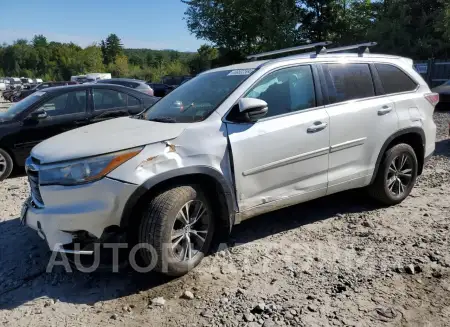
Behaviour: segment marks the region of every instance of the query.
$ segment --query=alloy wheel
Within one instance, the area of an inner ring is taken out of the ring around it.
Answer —
[[[413,162],[410,156],[406,154],[401,154],[393,159],[389,167],[386,182],[387,187],[391,193],[396,197],[402,196],[410,187],[413,175]]]
[[[7,166],[6,158],[0,153],[0,177],[5,173]]]
[[[171,235],[172,250],[176,258],[180,261],[189,261],[199,253],[202,249],[207,237],[210,225],[210,221],[211,217],[205,204],[202,201],[196,200],[185,203],[178,213],[175,220]]]

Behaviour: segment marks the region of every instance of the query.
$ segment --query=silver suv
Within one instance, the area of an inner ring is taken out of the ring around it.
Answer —
[[[266,212],[353,188],[367,188],[372,196],[387,205],[398,204],[408,196],[427,159],[434,152],[436,127],[433,121],[433,112],[438,99],[414,68],[411,60],[402,57],[366,53],[369,44],[355,46],[359,53],[339,53],[343,48],[325,50],[326,42],[293,49],[316,48],[316,52],[262,61],[254,61],[207,71],[179,87],[139,116],[111,120],[70,131],[47,140],[36,146],[27,161],[27,171],[31,187],[31,198],[23,205],[22,222],[36,230],[45,239],[52,250],[87,255],[94,254],[93,245],[124,236],[128,244],[146,244],[151,246],[140,250],[141,259],[147,264],[154,262],[155,270],[172,275],[181,275],[198,265],[209,249],[214,234],[228,234],[233,225]],[[292,51],[288,49],[250,57],[260,57]]]

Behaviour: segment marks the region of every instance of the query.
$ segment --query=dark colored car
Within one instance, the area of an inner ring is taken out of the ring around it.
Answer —
[[[155,103],[159,98],[154,97],[132,89],[118,85],[106,84],[84,84],[79,85],[49,88],[35,92],[21,101],[14,104],[5,112],[0,112],[0,180],[7,178],[10,174],[14,165],[22,167],[32,148],[43,140],[72,129],[113,118],[138,114]]]
[[[162,78],[162,84],[164,84],[176,87],[180,86],[184,82],[193,78],[192,76],[187,75],[179,76],[175,76],[167,75]]]
[[[438,109],[443,109],[445,108],[450,109],[450,80],[443,84],[432,89],[432,91],[439,94],[439,103],[437,106]]]
[[[165,84],[159,83],[149,83],[151,82],[147,83],[153,90],[154,91],[154,95],[158,97],[163,97],[165,96],[175,89],[175,88],[176,87]]]
[[[78,84],[77,82],[67,81],[62,81],[58,82],[46,82],[38,84],[31,88],[26,90],[22,90],[18,100],[21,100],[37,91],[43,90],[43,89],[51,87],[74,85]]]
[[[113,84],[120,85],[137,90],[138,91],[145,93],[152,96],[155,95],[153,89],[144,81],[135,79],[119,78],[115,78],[113,79],[109,79],[99,80],[95,83],[108,84]]]

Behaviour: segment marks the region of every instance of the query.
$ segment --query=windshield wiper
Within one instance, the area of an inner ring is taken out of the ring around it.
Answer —
[[[195,104],[193,101],[192,103],[182,110],[182,112],[185,112],[196,105]]]
[[[134,115],[130,116],[131,118],[136,119],[142,119],[144,118],[144,114],[142,111],[141,113]]]
[[[148,120],[150,121],[166,123],[175,123],[177,122],[176,119],[169,117],[156,117]]]

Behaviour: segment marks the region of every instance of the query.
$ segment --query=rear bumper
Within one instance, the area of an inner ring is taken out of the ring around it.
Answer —
[[[40,188],[41,194],[45,204],[43,208],[38,208],[30,204],[23,218],[23,223],[37,231],[41,238],[45,239],[51,250],[75,254],[75,250],[64,250],[63,245],[74,243],[76,232],[86,232],[94,238],[100,238],[107,227],[114,226],[119,226],[123,210],[127,200],[136,189],[137,185],[129,184],[106,178],[91,184],[75,186],[45,186]]]

